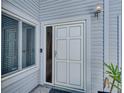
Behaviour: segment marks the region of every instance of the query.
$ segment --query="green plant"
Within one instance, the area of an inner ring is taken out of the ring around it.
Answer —
[[[117,88],[117,89],[121,90],[121,69],[119,69],[118,65],[114,66],[111,62],[111,64],[105,64],[106,68],[107,66],[107,71],[105,72],[109,75],[108,76],[112,78],[112,82],[110,82],[111,86],[110,91],[110,93],[112,93],[113,87]]]

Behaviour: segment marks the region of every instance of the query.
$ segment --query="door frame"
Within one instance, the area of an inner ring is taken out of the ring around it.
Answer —
[[[40,79],[41,84],[43,85],[45,84],[54,86],[54,72],[53,74],[54,68],[54,64],[53,66],[54,58],[54,51],[52,52],[53,56],[52,54],[53,57],[52,62],[52,83],[49,83],[45,81],[46,79],[46,26],[51,26],[53,27],[52,30],[53,32],[52,33],[53,37],[52,35],[53,41],[52,48],[54,48],[54,30],[54,26],[60,24],[62,25],[65,24],[78,22],[81,21],[79,22],[84,22],[85,20],[86,24],[86,25],[85,29],[86,27],[84,34],[85,38],[84,42],[86,45],[84,47],[84,62],[85,60],[84,65],[87,67],[83,70],[85,70],[85,76],[86,74],[85,79],[86,79],[85,84],[85,91],[87,92],[91,92],[91,58],[90,54],[91,56],[91,50],[90,52],[91,48],[91,17],[90,15],[87,15],[83,16],[78,16],[66,18],[60,19],[56,19],[48,21],[45,21],[41,22],[41,47],[43,50],[43,54],[41,56],[41,60]]]

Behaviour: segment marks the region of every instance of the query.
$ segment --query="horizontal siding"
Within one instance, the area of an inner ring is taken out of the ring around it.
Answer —
[[[12,84],[4,88],[2,88],[2,93],[28,93],[39,84],[39,71],[37,71],[35,72],[20,80],[15,82]]]
[[[87,15],[91,15],[91,74],[92,80],[91,84],[92,88],[92,93],[97,93],[98,90],[102,90],[103,86],[102,87],[103,83],[103,13],[101,13],[98,19],[94,17],[94,13],[93,12],[97,3],[98,3],[98,0],[45,0],[47,1],[41,0],[40,5],[40,18],[41,22],[43,21],[57,19],[65,18],[69,17],[80,16]],[[99,0],[99,2],[102,6],[103,4],[103,0]]]
[[[41,20],[47,20],[57,18],[61,18],[80,15],[86,14],[84,15],[88,14],[91,14],[91,12],[95,11],[93,10],[95,5],[96,5],[97,1],[96,3],[97,0],[82,0],[84,1],[80,0],[56,0],[58,1],[49,0],[49,3],[47,0],[47,2],[42,4],[42,3],[41,1],[40,8],[40,14]]]
[[[39,7],[40,9],[39,5],[40,7],[39,0],[6,0],[2,0],[2,4],[3,3],[6,1],[8,2],[19,9],[21,10],[19,11],[22,11],[26,13],[34,18],[38,20],[39,18]]]

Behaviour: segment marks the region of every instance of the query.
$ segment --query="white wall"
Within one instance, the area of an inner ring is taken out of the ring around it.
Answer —
[[[48,20],[59,19],[69,17],[77,16],[90,15],[91,17],[91,69],[92,73],[91,75],[92,79],[91,83],[92,87],[92,93],[96,93],[98,89],[99,90],[102,90],[103,86],[103,60],[104,56],[103,49],[104,45],[103,44],[103,13],[101,13],[98,19],[94,17],[94,10],[97,3],[100,3],[102,6],[104,0],[7,0],[3,0],[2,6],[6,9],[13,9],[13,10],[15,14],[18,10],[19,11],[25,14],[22,14],[23,18],[26,14],[27,18],[30,17],[33,19],[39,20],[39,17],[41,22],[44,21]],[[109,24],[109,41],[110,42],[109,47],[109,61],[116,63],[117,57],[117,21],[116,17],[121,14],[121,0],[109,0],[109,17],[110,15]],[[36,85],[38,83],[37,79],[35,82],[33,75],[37,76],[39,72],[38,71],[40,70],[36,70],[36,74],[35,72],[31,74],[27,77],[21,80],[20,82],[24,82],[25,81],[26,78],[30,80],[30,84],[32,80],[32,85],[34,81]],[[23,83],[16,83],[18,82],[12,84],[12,86],[13,86],[17,84],[18,88],[22,89]],[[10,85],[10,88],[6,86],[6,88],[3,87],[2,90],[3,92],[8,93],[4,91],[10,91],[8,90],[12,88]],[[29,83],[28,81],[25,82],[26,83],[25,85]],[[2,84],[4,84],[3,81]],[[32,88],[31,86],[30,90]],[[14,7],[9,7],[12,6]],[[17,93],[19,92],[14,92]]]
[[[114,64],[116,64],[114,65],[119,64],[120,67],[122,67],[121,64],[121,50],[122,52],[121,47],[121,27],[120,29],[121,25],[121,22],[118,23],[117,16],[120,16],[121,18],[122,11],[121,13],[122,7],[121,3],[122,5],[122,0],[109,0],[109,43],[110,41],[109,46],[109,62]],[[114,87],[113,93],[117,93],[117,91]],[[120,19],[119,21],[121,21]]]
[[[120,16],[121,14],[121,6],[122,2],[121,4],[122,0],[110,0],[109,3],[109,8],[110,6],[109,11],[109,23],[110,23],[109,27],[110,25],[109,29],[110,33],[109,31],[109,41],[110,43],[109,48],[110,54],[109,52],[110,56],[109,54],[110,59],[109,57],[110,62],[115,63],[117,63],[117,53],[118,55],[117,50],[117,32],[118,34],[117,25],[117,16]]]
[[[5,1],[12,5],[16,8],[18,8],[20,11],[25,13],[29,15],[37,20],[39,20],[39,0],[2,0],[2,5]]]
[[[36,34],[35,34],[36,39],[35,43],[36,42],[35,46],[36,48],[36,61],[35,59],[36,65],[29,67],[13,74],[2,78],[2,93],[28,93],[39,84],[40,79],[38,78],[40,77],[39,74],[40,74],[39,71],[40,67],[39,69],[40,55],[39,51],[40,49],[40,22],[38,21],[39,13],[38,13],[39,11],[38,0],[3,0],[2,3],[2,10],[3,12],[13,16],[17,18],[18,19],[19,19],[30,24],[32,24],[36,26]]]
[[[103,0],[45,0],[47,1],[41,0],[40,7],[40,18],[41,22],[43,21],[57,19],[65,18],[69,17],[78,16],[90,15],[91,17],[91,74],[92,79],[91,81],[92,89],[92,93],[97,93],[98,90],[102,90],[103,88],[103,13],[101,13],[98,19],[94,17],[94,13],[96,4],[99,3],[102,5],[103,5]]]
[[[37,70],[33,72],[32,70],[32,73],[28,74],[23,77],[22,76],[23,74],[18,75],[20,76],[14,77],[13,78],[14,80],[15,81],[9,84],[6,83],[9,83],[11,79],[10,79],[3,81],[2,82],[2,93],[28,93],[39,84],[39,80],[38,82],[39,78],[39,71]]]

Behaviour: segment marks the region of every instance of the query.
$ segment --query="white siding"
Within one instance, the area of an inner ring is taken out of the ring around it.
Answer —
[[[117,39],[120,38],[120,35],[118,35],[119,33],[119,28],[118,30],[119,23],[117,21],[117,16],[121,16],[121,12],[122,14],[121,9],[122,0],[109,0],[109,43],[110,41],[109,46],[109,59],[110,63],[116,64],[120,63],[118,64],[121,65],[120,60],[121,60],[120,57],[121,59],[120,55],[121,56],[120,52],[121,46],[120,47],[121,43],[120,45],[121,40]],[[113,93],[117,93],[117,91],[118,90],[114,89]]]
[[[38,20],[39,20],[40,17],[40,22],[48,20],[59,19],[63,18],[76,16],[91,15],[91,69],[92,73],[91,75],[92,79],[91,83],[92,87],[92,93],[97,93],[98,90],[102,90],[103,86],[103,59],[104,55],[103,50],[103,33],[103,13],[101,13],[98,19],[94,17],[94,10],[97,3],[100,3],[102,6],[104,0],[3,0],[4,1],[5,1],[17,8],[22,12],[23,12],[34,18]],[[109,58],[110,62],[116,63],[117,61],[117,15],[121,15],[121,0],[110,0],[109,5],[110,9],[109,7],[110,14],[109,12],[110,19],[109,22],[110,26],[109,36],[109,43],[110,41],[109,48]],[[38,84],[38,79],[37,81],[38,75],[37,77],[38,73],[37,71],[36,73],[32,74],[25,78],[20,80],[20,81],[15,83],[10,86],[3,89],[2,88],[3,93],[10,93],[17,90],[18,88],[19,90],[18,92],[14,92],[17,93],[20,91],[22,93],[23,87],[25,87],[26,91],[28,91],[28,87],[32,87],[30,89],[30,90]],[[22,85],[24,84],[19,82],[25,82],[24,85],[28,86],[26,87]],[[15,89],[10,89],[17,85],[19,87],[15,87]],[[34,84],[33,86],[30,84]],[[31,83],[28,82],[30,81]]]
[[[29,15],[38,20],[39,18],[39,0],[1,0],[3,1],[2,4],[6,1],[10,4],[14,6],[20,10],[21,11]]]
[[[123,0],[110,0],[109,5],[110,3],[109,8],[110,6],[109,12],[110,10],[109,15],[110,16],[109,21],[110,27],[109,28],[110,32],[109,33],[109,43],[110,41],[109,50],[110,51],[109,55],[110,53],[109,57],[111,58],[109,58],[110,62],[117,64],[117,55],[118,57],[117,53],[118,55],[117,51],[118,53],[117,48],[117,41],[118,43],[117,36],[118,31],[117,28],[117,24],[118,26],[117,21],[117,16],[121,15],[121,1]]]
[[[23,78],[15,82],[10,85],[6,86],[7,87],[2,88],[2,93],[28,93],[39,84],[38,79],[39,81],[39,71],[36,71]],[[2,86],[4,86],[3,84]]]
[[[103,0],[71,0],[47,0],[45,1],[41,0],[40,7],[40,16],[41,22],[43,21],[57,19],[65,18],[70,17],[77,16],[90,15],[91,17],[91,70],[92,76],[91,74],[92,80],[91,79],[92,89],[92,93],[97,93],[98,90],[102,90],[103,88],[103,13],[101,13],[98,19],[94,17],[94,13],[96,4],[99,3],[102,5],[103,5]]]

